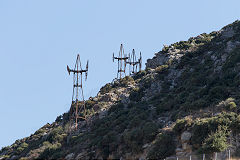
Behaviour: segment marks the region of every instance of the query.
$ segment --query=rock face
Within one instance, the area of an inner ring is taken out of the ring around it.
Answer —
[[[153,68],[153,69],[157,67],[158,66],[163,65],[171,61],[176,60],[177,60],[183,56],[183,52],[182,54],[181,51],[182,50],[176,49],[173,47],[169,49],[168,53],[165,53],[161,52],[155,53],[155,57],[152,59],[148,59],[146,64],[146,68]]]

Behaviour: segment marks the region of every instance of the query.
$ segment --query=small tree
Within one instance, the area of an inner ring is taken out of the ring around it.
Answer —
[[[202,147],[202,151],[206,153],[220,152],[225,150],[228,146],[227,140],[228,130],[227,132],[227,127],[224,126],[224,127],[219,126],[216,132],[215,133],[211,133],[208,137],[209,138],[206,138]]]

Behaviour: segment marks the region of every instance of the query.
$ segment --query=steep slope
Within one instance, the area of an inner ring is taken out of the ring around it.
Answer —
[[[204,33],[196,37],[191,38],[187,41],[183,41],[166,46],[151,59],[146,62],[146,69],[132,76],[117,80],[102,87],[97,96],[89,99],[86,103],[90,119],[86,122],[81,120],[79,129],[74,131],[74,124],[71,120],[72,112],[65,113],[57,118],[53,124],[47,124],[41,128],[32,135],[28,137],[17,141],[10,146],[3,148],[0,152],[0,159],[26,159],[41,158],[50,159],[63,158],[67,159],[96,158],[122,158],[126,159],[140,158],[163,159],[170,156],[196,155],[200,153],[206,153],[221,152],[229,148],[236,156],[240,155],[240,140],[239,136],[240,130],[240,123],[239,108],[240,96],[240,22],[236,21],[219,31],[208,34]]]

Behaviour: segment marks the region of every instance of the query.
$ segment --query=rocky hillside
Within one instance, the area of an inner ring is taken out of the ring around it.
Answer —
[[[228,149],[236,156],[240,156],[240,118],[239,114],[240,94],[240,22],[236,21],[220,30],[208,34],[204,33],[196,37],[189,38],[189,41],[181,41],[165,47],[146,63],[146,69],[132,76],[117,80],[102,87],[97,96],[89,99],[86,103],[88,111],[89,121],[80,121],[78,130],[74,130],[74,124],[71,120],[71,112],[65,113],[57,118],[55,122],[51,124],[47,124],[28,137],[18,140],[10,146],[4,147],[0,152],[0,159],[87,159],[92,158],[107,159],[162,159],[173,156],[196,155],[203,153],[210,154],[216,152],[222,152]],[[222,154],[223,157],[227,155]]]

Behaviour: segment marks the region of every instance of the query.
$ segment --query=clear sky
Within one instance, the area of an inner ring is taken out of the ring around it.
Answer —
[[[86,83],[85,92],[85,97],[95,96],[102,85],[113,80],[116,76],[116,63],[112,63],[112,53],[119,51],[120,43],[124,44],[125,52],[128,52],[135,48],[136,52],[142,51],[144,64],[148,58],[152,58],[155,52],[161,51],[163,44],[170,44],[182,40],[186,40],[190,37],[206,32],[207,33],[217,30],[230,23],[240,18],[240,13],[239,8],[240,4],[240,0],[120,0],[4,0],[0,0],[0,72],[1,76],[0,81],[0,148],[4,146],[12,144],[15,140],[28,136],[46,123],[51,123],[55,120],[57,116],[67,111],[70,107],[72,90],[72,77],[68,76],[66,69],[66,64],[73,66],[77,54],[80,53],[83,66],[89,60],[89,78]]]

